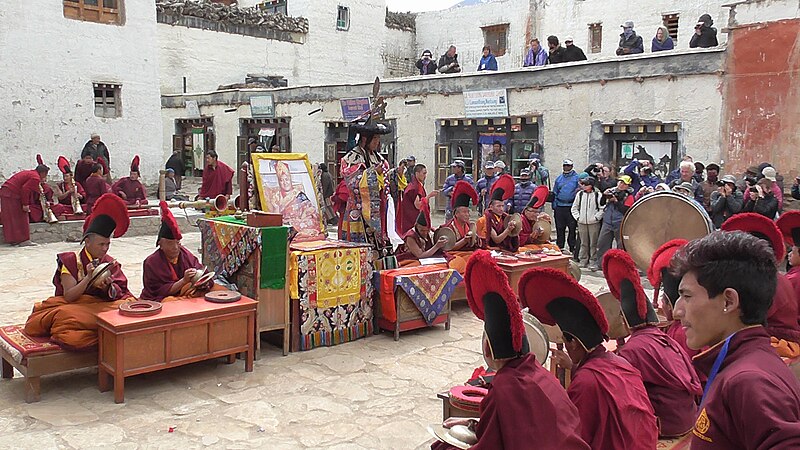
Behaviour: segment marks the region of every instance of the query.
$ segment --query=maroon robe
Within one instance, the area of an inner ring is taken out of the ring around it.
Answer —
[[[130,177],[123,177],[112,186],[112,192],[124,200],[130,205],[141,204],[147,204],[147,194],[146,189],[142,183],[138,180],[135,181],[130,179]],[[121,193],[124,193],[126,197],[122,197]]]
[[[762,326],[753,326],[738,331],[730,340],[727,354],[715,379],[709,388],[693,431],[691,450],[718,449],[734,450],[741,449],[800,449],[800,382],[776,353],[770,344],[770,336]],[[723,341],[694,358],[693,362],[698,372],[708,375],[723,346]]]
[[[345,213],[349,196],[349,190],[344,180],[342,180],[337,186],[334,194],[331,198],[332,205],[336,212],[338,219],[337,235],[341,240],[345,240],[342,234],[342,226]]]
[[[68,252],[57,254],[57,266],[53,281],[55,288],[54,296],[64,296],[64,289],[61,283],[61,270],[64,266],[74,278],[78,282],[86,275],[85,268],[91,261],[84,248],[81,248],[80,255],[81,267],[78,266],[76,252]],[[112,271],[112,281],[106,292],[90,287],[86,290],[85,294],[97,297],[105,301],[113,301],[133,296],[128,289],[128,282],[126,277],[123,273],[119,264]],[[104,257],[99,259],[99,263],[112,262],[115,260],[107,254]]]
[[[454,231],[456,237],[456,241],[463,239],[466,233],[470,231],[470,225],[463,226],[454,218],[448,222],[444,225]],[[482,240],[478,238],[475,245],[472,245],[468,242],[461,248],[456,251],[464,251],[468,252],[483,248],[482,244]]]
[[[494,242],[491,236],[491,229],[494,229],[498,236],[505,231],[504,221],[507,216],[504,212],[502,216],[498,216],[489,210],[484,213],[486,220],[487,231],[486,234],[486,240],[490,248],[496,248],[514,253],[518,252],[520,239],[519,236],[507,236],[502,242],[498,244]]]
[[[46,202],[50,205],[50,209],[56,217],[63,216],[66,212],[66,207],[54,201],[54,190],[46,183],[41,185],[45,195]],[[37,191],[32,194],[33,196],[30,208],[30,222],[33,223],[44,222],[44,212],[41,205],[40,196],[41,194]]]
[[[86,193],[81,183],[74,181],[77,193],[82,197],[78,200],[82,203],[85,202]],[[59,198],[59,203],[65,206],[69,207],[68,213],[74,213],[71,209],[72,203],[71,196],[66,196],[60,200]],[[57,186],[62,193],[67,192],[67,188],[64,181],[57,183]]]
[[[674,437],[683,435],[691,431],[698,413],[697,401],[702,394],[702,389],[697,375],[689,358],[683,351],[678,343],[654,326],[645,326],[632,330],[631,335],[618,350],[618,355],[624,358],[641,373],[643,382],[655,414],[659,421],[661,436]]]
[[[469,449],[476,450],[486,449],[491,450],[535,449],[546,450],[578,450],[590,448],[579,434],[580,424],[578,411],[554,376],[540,365],[532,353],[510,361],[497,372],[492,382],[488,387],[488,393],[480,404],[480,420],[476,428],[478,442]],[[437,450],[455,448],[439,442],[432,447]]]
[[[800,323],[800,266],[796,267],[792,267],[786,274],[786,279],[790,281],[797,301],[798,301],[798,323]]]
[[[684,328],[679,320],[672,320],[669,326],[665,332],[666,335],[670,337],[676,342],[689,358],[691,358],[700,353],[700,351],[689,348],[686,342],[686,334]]]
[[[36,170],[26,170],[15,174],[5,181],[0,189],[0,217],[2,217],[4,242],[8,244],[16,244],[30,240],[29,214],[23,210],[24,206],[32,206],[33,194],[38,192],[38,188],[41,178]]]
[[[783,273],[778,273],[776,291],[773,298],[773,302],[767,314],[767,322],[766,331],[776,338],[798,343],[800,343],[800,324],[798,324],[798,303],[797,292],[789,279]]]
[[[217,161],[216,169],[210,165],[206,165],[202,178],[202,184],[199,193],[200,199],[210,198],[212,199],[220,195],[232,195],[232,180],[234,173],[233,169],[220,161]]]
[[[85,180],[84,186],[86,193],[86,206],[85,213],[89,214],[95,202],[104,194],[110,192],[110,187],[105,179],[101,176],[93,174]]]
[[[417,261],[419,260],[407,246],[405,243],[408,239],[414,239],[423,252],[432,248],[434,244],[432,237],[429,232],[428,236],[421,236],[417,231],[416,227],[411,227],[413,228],[401,236],[404,242],[404,243],[397,247],[396,258],[398,264],[405,261]],[[453,258],[441,249],[429,258],[444,258],[448,261],[452,260]]]
[[[521,218],[522,228],[519,235],[519,245],[523,246],[529,244],[535,243],[531,241],[531,237],[533,233],[533,225],[527,218],[524,214],[520,214]]]
[[[181,279],[187,269],[202,269],[203,267],[197,257],[181,245],[177,263],[173,264],[169,262],[163,252],[160,248],[146,258],[143,264],[143,289],[141,293],[140,298],[144,300],[149,300],[160,301],[169,296],[178,294],[170,294],[169,292],[173,284]]]
[[[401,237],[410,230],[413,229],[420,211],[415,205],[416,200],[427,196],[424,186],[420,184],[415,177],[406,187],[403,193],[402,199],[398,208],[398,217],[396,218],[397,228],[397,232]]]
[[[94,162],[86,163],[81,159],[76,163],[74,173],[74,179],[78,184],[84,185],[86,180],[90,177],[93,171]]]
[[[567,393],[579,411],[581,422],[581,435],[593,450],[651,450],[656,448],[658,437],[657,422],[639,372],[624,359],[608,351],[601,345],[592,351],[573,372],[573,378]]]

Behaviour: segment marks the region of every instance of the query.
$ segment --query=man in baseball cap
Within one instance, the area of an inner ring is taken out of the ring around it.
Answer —
[[[495,163],[488,159],[484,164],[484,176],[477,181],[476,185],[476,189],[480,197],[479,208],[481,212],[488,207],[489,199],[489,193],[493,185],[497,178],[495,174]]]
[[[633,29],[634,27],[634,23],[632,20],[628,20],[619,26],[624,29],[620,36],[619,48],[616,51],[617,56],[643,53],[644,51],[642,37],[637,35]]]
[[[472,178],[465,173],[465,164],[463,160],[457,159],[450,164],[452,174],[447,177],[441,191],[447,198],[445,213],[446,222],[452,219],[453,209],[451,205],[452,203],[451,199],[455,186],[458,181],[465,181],[474,187],[474,182]]]

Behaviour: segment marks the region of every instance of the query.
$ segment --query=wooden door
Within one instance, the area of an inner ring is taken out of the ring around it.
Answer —
[[[431,188],[440,190],[439,196],[438,194],[436,198],[436,210],[444,212],[448,199],[441,191],[443,185],[450,173],[450,158],[449,145],[445,144],[437,144],[435,148],[436,162],[436,173],[435,180],[436,184]]]
[[[237,168],[241,168],[243,163],[246,162],[251,163],[248,152],[248,136],[237,136]]]

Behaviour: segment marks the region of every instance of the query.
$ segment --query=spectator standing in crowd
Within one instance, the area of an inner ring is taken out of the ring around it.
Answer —
[[[489,202],[489,195],[492,186],[496,180],[494,162],[487,160],[484,165],[484,176],[477,181],[476,190],[478,193],[480,198],[479,207],[479,212],[483,213],[483,211],[487,209]]]
[[[602,170],[598,173],[598,178],[596,186],[601,193],[607,190],[616,186],[616,181],[612,175],[612,167],[603,165],[600,169]]]
[[[795,177],[791,190],[791,195],[794,199],[799,200],[800,200],[800,177]]]
[[[501,161],[505,158],[506,154],[502,148],[502,143],[497,140],[493,142],[492,151],[486,155],[486,161],[490,161],[495,162]]]
[[[419,70],[419,75],[431,75],[436,74],[437,68],[437,64],[432,59],[432,54],[429,49],[424,50],[420,59],[416,62],[416,66]]]
[[[546,185],[549,186],[549,170],[542,164],[540,156],[538,153],[531,153],[530,158],[529,166],[531,177],[532,182],[538,186],[542,186]]]
[[[522,214],[530,200],[534,190],[537,186],[531,182],[531,171],[527,168],[523,168],[520,172],[520,182],[515,185],[515,192],[513,198],[513,204],[510,213],[518,213]]]
[[[640,176],[642,184],[645,187],[655,189],[658,184],[662,183],[661,178],[656,175],[653,170],[652,162],[648,160],[641,161]]]
[[[680,178],[672,181],[669,186],[672,188],[684,182],[692,183],[692,191],[694,199],[701,205],[703,205],[703,189],[702,187],[695,178],[695,165],[688,161],[682,161],[679,167]]]
[[[694,162],[695,168],[695,172],[693,176],[695,180],[699,183],[702,183],[704,180],[704,176],[703,174],[705,170],[705,165],[701,162],[697,161],[699,162]]]
[[[538,38],[533,38],[530,43],[530,46],[526,55],[523,66],[525,67],[538,66],[542,66],[546,65],[548,57],[547,53],[541,46]]]
[[[93,160],[97,162],[100,157],[104,158],[106,164],[110,167],[110,155],[107,146],[102,142],[99,134],[95,133],[90,135],[90,139],[84,146],[81,153],[81,158],[84,158],[87,154],[91,155]]]
[[[555,64],[565,62],[565,49],[560,46],[559,40],[556,36],[552,35],[547,38],[549,50],[548,60],[548,64]]]
[[[505,172],[506,165],[505,164],[502,160],[498,160],[496,161],[495,162],[495,176],[500,176],[504,174]]]
[[[623,174],[628,175],[631,179],[631,187],[634,192],[639,192],[642,186],[642,181],[639,172],[641,165],[638,159],[633,159],[623,170]]]
[[[458,55],[456,52],[456,47],[453,45],[451,45],[445,54],[442,55],[438,63],[438,69],[440,73],[447,74],[457,73],[461,72],[460,65],[458,61]]]
[[[416,159],[414,155],[410,155],[406,157],[407,164],[405,172],[405,176],[406,184],[410,184],[414,178],[414,171],[416,164]]]
[[[717,34],[717,30],[712,27],[713,21],[709,14],[702,14],[700,17],[695,27],[694,33],[690,41],[689,46],[691,48],[709,48],[718,46]]]
[[[167,161],[165,165],[165,169],[172,169],[174,174],[174,178],[177,189],[179,190],[181,189],[182,177],[185,171],[185,167],[182,159],[180,150],[176,149]]]
[[[553,204],[557,235],[557,246],[563,251],[565,248],[565,238],[571,252],[578,257],[578,250],[576,246],[577,223],[574,218],[571,211],[575,198],[579,189],[579,175],[573,169],[574,163],[570,159],[565,159],[562,164],[563,171],[555,181],[553,188],[554,197]]]
[[[623,29],[623,33],[620,34],[620,40],[618,48],[615,53],[618,55],[640,54],[644,52],[643,45],[643,40],[641,36],[638,36],[634,30],[634,22],[631,20],[627,20],[624,24],[620,25]]]
[[[388,171],[386,176],[389,184],[389,191],[394,202],[395,206],[399,205],[400,200],[407,184],[405,176],[407,161],[406,159],[402,159],[398,164],[398,166],[393,168]]]
[[[616,248],[620,246],[620,226],[623,217],[633,204],[634,198],[632,189],[630,188],[631,178],[626,175],[620,176],[616,187],[605,190],[600,201],[600,206],[604,208],[603,213],[602,224],[598,238],[597,247],[596,264],[589,266],[590,270],[595,271],[599,270],[597,263],[602,261],[604,255],[612,246],[612,241],[616,244]]]
[[[744,194],[747,198],[747,191],[750,186],[754,186],[758,179],[761,172],[756,166],[749,166],[743,174],[741,179],[737,181],[737,186]]]
[[[474,189],[475,185],[474,181],[471,176],[465,174],[465,164],[463,160],[454,160],[450,165],[452,172],[453,173],[446,178],[441,192],[446,198],[446,205],[445,212],[446,222],[453,218],[453,208],[451,199],[455,186],[458,181],[467,181]]]
[[[327,223],[330,225],[336,225],[338,222],[338,218],[333,207],[332,200],[335,190],[335,186],[333,178],[329,171],[327,164],[323,163],[319,164],[320,175],[321,193],[323,198],[324,208]]]
[[[772,182],[772,192],[777,200],[778,204],[778,211],[781,212],[783,211],[783,190],[779,186],[777,180],[777,172],[775,168],[771,166],[768,166],[763,168],[761,172],[762,176]]]
[[[577,223],[580,244],[579,259],[581,267],[598,266],[596,257],[597,247],[604,207],[600,205],[601,193],[595,188],[596,180],[594,177],[590,176],[580,181],[580,189],[572,206],[571,211],[573,217]]]
[[[667,176],[664,182],[668,185],[671,185],[673,181],[680,178],[680,163],[677,168],[671,171]],[[680,161],[687,161],[693,163],[693,159],[690,155],[685,155]]]
[[[478,65],[477,71],[498,71],[498,66],[497,61],[495,57],[491,52],[491,48],[488,44],[482,48],[483,53],[482,57]]]
[[[742,211],[744,203],[744,197],[742,192],[736,188],[736,179],[731,175],[722,176],[721,186],[717,185],[716,190],[710,193],[710,199],[711,211],[710,213],[714,226],[717,230],[730,217]]]
[[[563,62],[583,61],[587,59],[582,49],[574,45],[573,38],[569,35],[564,42],[565,46],[564,51],[564,57]]]
[[[750,187],[745,195],[745,203],[743,208],[743,212],[754,212],[762,215],[772,220],[775,219],[778,213],[778,201],[772,191],[773,182],[767,178],[763,178],[757,182],[755,186]]]
[[[718,178],[720,167],[716,164],[711,162],[706,168],[706,180],[700,182],[703,192],[703,198],[704,200],[703,205],[707,212],[711,215],[711,193],[717,190],[719,186],[718,185],[719,178]]]
[[[652,41],[651,48],[651,52],[656,52],[670,50],[674,50],[674,43],[672,39],[669,35],[667,28],[663,26],[657,28],[656,34]]]

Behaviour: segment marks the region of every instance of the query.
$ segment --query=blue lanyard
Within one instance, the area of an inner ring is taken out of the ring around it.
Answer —
[[[730,341],[735,334],[735,333],[726,338],[726,339],[719,354],[718,355],[715,360],[710,373],[708,377],[701,401],[701,405],[703,405],[711,386],[719,372],[723,361],[727,355],[729,349],[729,345]]]

